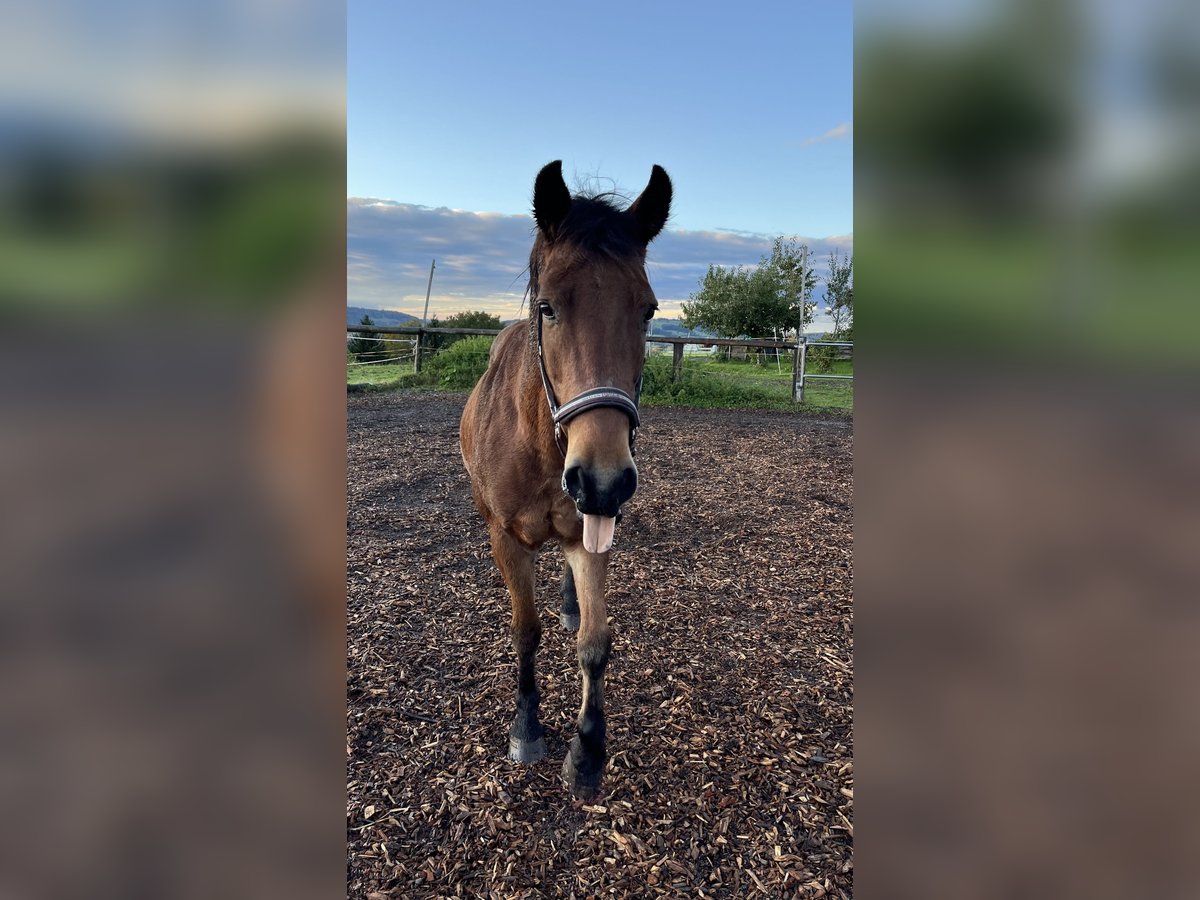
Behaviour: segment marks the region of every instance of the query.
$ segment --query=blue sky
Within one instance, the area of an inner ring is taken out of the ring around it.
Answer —
[[[431,308],[444,312],[518,300],[524,283],[509,285],[527,257],[532,180],[543,163],[562,158],[569,185],[580,179],[635,196],[646,183],[652,163],[664,165],[676,185],[669,233],[650,246],[651,279],[668,312],[692,291],[708,264],[754,264],[778,234],[829,240],[848,250],[852,231],[852,6],[844,0],[780,3],[461,4],[457,6],[353,0],[348,7],[348,196],[348,236],[350,303],[412,310],[412,297],[422,302],[430,256],[440,257]],[[656,284],[656,269],[678,277]],[[491,213],[466,220],[461,213]]]

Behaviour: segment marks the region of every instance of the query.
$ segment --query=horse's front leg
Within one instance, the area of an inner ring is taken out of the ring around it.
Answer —
[[[564,564],[564,571],[560,589],[562,597],[562,603],[559,616],[560,622],[564,629],[574,632],[579,630],[580,624],[580,611],[573,573],[568,562]]]
[[[535,680],[535,658],[542,630],[535,603],[534,588],[534,554],[498,526],[491,526],[492,553],[510,594],[512,602],[511,636],[518,663],[516,713],[510,729],[509,756],[516,763],[534,763],[546,755],[543,729],[538,716],[540,699]]]
[[[609,553],[599,554],[587,553],[580,544],[564,546],[564,553],[573,576],[580,612],[580,626],[577,638],[577,654],[582,682],[582,701],[577,723],[577,733],[572,740],[562,771],[564,780],[574,797],[590,800],[597,793],[606,759],[606,731],[603,704],[603,680],[611,646],[611,634],[608,626],[604,594]]]

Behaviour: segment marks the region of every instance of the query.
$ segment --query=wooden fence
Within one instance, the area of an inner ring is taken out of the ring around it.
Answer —
[[[739,347],[751,349],[770,349],[794,351],[793,360],[792,395],[795,402],[803,402],[805,381],[813,379],[831,379],[852,380],[853,375],[824,375],[804,372],[808,346],[836,346],[849,353],[854,345],[850,342],[810,341],[804,335],[797,343],[766,339],[742,339],[712,338],[696,336],[677,337],[646,335],[645,343],[672,345],[672,381],[678,381],[682,367],[685,346],[716,347]],[[419,373],[421,369],[422,341],[425,334],[443,334],[481,336],[496,336],[501,330],[470,328],[434,328],[415,326],[379,326],[347,325],[347,333],[362,335],[405,334],[417,335],[414,351],[414,371]]]

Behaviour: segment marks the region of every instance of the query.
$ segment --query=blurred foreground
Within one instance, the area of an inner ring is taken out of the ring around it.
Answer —
[[[344,266],[343,9],[305,2],[243,6],[50,3],[14,9],[0,42],[6,88],[0,95],[0,504],[4,558],[0,589],[0,897],[335,897],[344,889],[343,808],[344,396],[341,379]]]
[[[864,896],[986,898],[1184,898],[1200,891],[1195,761],[1200,755],[1194,687],[1200,680],[1200,543],[1200,422],[1197,389],[1197,298],[1200,292],[1200,23],[1190,2],[894,3],[860,2],[856,65],[856,260],[863,298],[858,312],[856,614],[857,888]]]

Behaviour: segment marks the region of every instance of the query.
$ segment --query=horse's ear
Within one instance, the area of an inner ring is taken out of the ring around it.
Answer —
[[[648,244],[661,232],[669,216],[672,197],[672,185],[669,177],[662,167],[654,164],[649,183],[642,193],[629,208],[628,212],[635,218],[643,241]]]
[[[566,217],[571,206],[571,196],[563,178],[561,159],[548,164],[541,169],[535,181],[533,208],[534,217],[539,229],[548,239],[552,239],[556,230]]]

